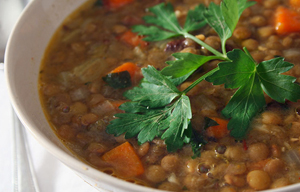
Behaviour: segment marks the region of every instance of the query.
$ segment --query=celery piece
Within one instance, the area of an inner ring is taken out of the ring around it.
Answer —
[[[72,72],[73,72],[73,74],[84,82],[89,82],[93,81],[98,78],[101,78],[104,71],[105,71],[106,67],[106,62],[104,59],[100,58],[93,58],[84,62],[80,65],[74,68]]]

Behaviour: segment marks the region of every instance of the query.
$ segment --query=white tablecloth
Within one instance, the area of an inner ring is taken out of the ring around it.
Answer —
[[[33,165],[40,191],[41,192],[96,192],[98,191],[85,182],[70,169],[63,164],[54,157],[43,148],[26,130],[27,139],[29,143],[29,148]],[[13,123],[12,119],[13,113],[8,96],[6,89],[5,81],[4,76],[4,72],[0,70],[0,141],[0,182],[1,180],[0,189],[1,192],[8,192],[13,191],[12,178],[12,172],[13,164],[12,160],[13,154],[12,140],[13,134],[12,129]]]

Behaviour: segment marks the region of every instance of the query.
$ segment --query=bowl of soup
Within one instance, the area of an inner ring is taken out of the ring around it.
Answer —
[[[297,100],[280,102],[263,93],[263,106],[251,119],[248,130],[243,138],[237,138],[233,130],[228,130],[231,119],[224,116],[224,108],[230,104],[238,87],[229,88],[222,83],[217,84],[208,78],[194,86],[193,82],[207,72],[216,69],[218,63],[234,58],[221,55],[223,51],[233,53],[245,47],[245,55],[249,54],[254,65],[269,65],[284,64],[289,70],[279,72],[293,77],[291,84],[298,84],[300,80],[299,56],[300,50],[300,36],[297,27],[290,24],[289,20],[296,22],[298,11],[296,1],[272,0],[256,1],[256,4],[247,4],[225,45],[218,29],[208,25],[209,20],[197,20],[198,16],[191,14],[190,10],[198,11],[199,18],[206,9],[219,6],[220,1],[198,0],[171,1],[135,0],[73,0],[35,0],[29,4],[20,18],[10,37],[5,58],[6,78],[13,107],[23,124],[30,132],[46,149],[99,191],[182,191],[186,192],[193,191],[247,192],[261,190],[276,192],[299,191],[300,163],[300,119],[299,108],[300,104]],[[143,123],[149,125],[161,125],[152,119],[164,109],[168,109],[180,102],[185,104],[188,99],[188,104],[181,108],[178,116],[186,120],[179,126],[191,131],[187,135],[184,131],[180,136],[168,135],[167,130],[177,118],[169,120],[164,114],[172,116],[177,108],[172,108],[171,112],[165,112],[156,120],[168,124],[155,132],[154,128],[139,134]],[[197,61],[205,57],[209,59],[186,72],[184,66],[171,73],[164,69],[172,65],[176,65],[184,59],[187,66],[194,57]],[[168,19],[189,30],[190,37],[170,34]],[[156,98],[155,103],[147,103],[149,99],[136,99],[140,93],[144,97],[154,94]],[[157,29],[168,32],[158,34],[159,39],[149,41],[146,37],[157,38],[148,31],[157,32]],[[166,103],[166,93],[173,95],[171,101]],[[159,24],[164,14],[173,17],[165,17],[165,24]],[[182,78],[170,80],[170,76],[177,74]],[[192,21],[188,26],[183,23],[188,18]],[[155,13],[159,19],[151,22]],[[156,83],[159,78],[168,83]],[[171,38],[160,38],[167,34]],[[154,23],[160,27],[151,28]],[[196,144],[191,142],[197,140]]]

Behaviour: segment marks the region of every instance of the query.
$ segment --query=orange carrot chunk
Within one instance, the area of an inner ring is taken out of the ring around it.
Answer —
[[[275,15],[275,28],[278,34],[286,34],[296,32],[300,32],[300,14],[297,12],[281,6],[277,8]]]
[[[125,63],[124,63],[113,70],[112,69],[111,73],[119,73],[127,70],[132,78],[139,69],[139,67],[135,64],[131,62],[127,62]]]
[[[132,146],[129,142],[126,142],[122,144],[105,153],[102,157],[102,159],[106,162],[110,163],[115,169],[118,174],[124,177],[132,177],[140,175],[144,173],[144,168],[140,159]]]
[[[112,9],[120,8],[121,7],[133,2],[135,0],[105,0],[104,3],[105,5]]]
[[[206,133],[208,137],[213,137],[217,139],[224,138],[222,137],[226,136],[229,132],[227,128],[228,120],[226,120],[216,117],[208,117],[211,119],[217,122],[218,124],[219,125],[209,127],[206,129]]]
[[[300,8],[300,0],[289,0],[290,5],[295,8],[297,9]]]
[[[111,73],[119,73],[121,72],[128,71],[128,74],[129,72],[131,78],[131,82],[134,82],[134,78],[136,74],[136,72],[140,70],[140,68],[135,64],[131,62],[127,62],[119,66],[110,72]]]
[[[123,100],[114,100],[116,101],[111,101],[112,104],[117,110],[120,106],[121,105],[127,101]]]
[[[136,46],[140,46],[142,48],[146,47],[148,43],[142,40],[143,38],[143,37],[138,35],[135,33],[134,33],[130,30],[127,31],[120,36],[120,40],[130,45],[135,47]]]
[[[135,64],[130,62],[126,62],[116,68],[107,74],[103,79],[108,85],[116,89],[124,88],[132,86],[134,84],[140,80],[140,67],[139,67]]]

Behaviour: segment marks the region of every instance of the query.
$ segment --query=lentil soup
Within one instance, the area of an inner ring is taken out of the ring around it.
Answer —
[[[251,120],[250,130],[244,139],[234,139],[227,128],[228,122],[221,113],[237,89],[228,89],[223,85],[214,85],[207,81],[202,81],[186,94],[190,98],[192,115],[191,124],[194,131],[202,133],[205,144],[199,148],[201,155],[196,157],[190,144],[183,145],[180,149],[170,152],[163,139],[156,136],[153,140],[141,143],[136,137],[127,138],[124,133],[116,136],[109,134],[106,128],[116,116],[125,112],[118,107],[129,100],[123,94],[140,84],[143,78],[142,69],[150,65],[159,71],[168,66],[167,61],[174,61],[174,53],[188,53],[207,56],[211,55],[210,51],[189,38],[179,37],[149,43],[131,30],[133,26],[144,24],[143,16],[152,14],[147,9],[163,2],[172,4],[179,23],[183,25],[189,10],[194,9],[199,3],[208,7],[211,2],[220,4],[220,0],[145,0],[101,1],[92,1],[66,19],[54,36],[47,49],[41,67],[39,79],[40,98],[46,115],[56,134],[71,151],[84,161],[103,172],[133,183],[163,190],[191,192],[201,191],[210,192],[216,191],[227,192],[250,192],[260,190],[279,188],[299,182],[300,168],[300,103],[287,101],[281,104],[265,94],[266,104],[263,111]],[[276,0],[257,0],[255,5],[249,7],[244,10],[234,31],[226,43],[226,50],[245,47],[257,63],[281,56],[287,61],[293,63],[294,67],[284,74],[296,77],[296,83],[300,83],[300,30],[291,27],[287,29],[277,26],[279,11],[289,11],[292,15],[299,14],[296,1]],[[222,50],[222,42],[215,30],[207,25],[192,32],[194,36],[216,50]],[[215,68],[221,60],[212,60],[198,68],[195,73],[177,87],[181,91],[189,87],[200,75]],[[207,126],[207,117],[219,125]]]

